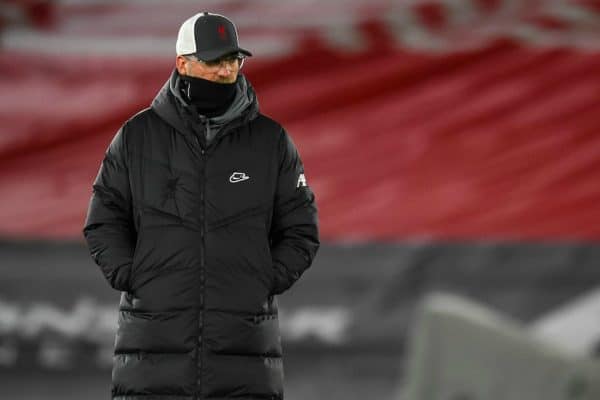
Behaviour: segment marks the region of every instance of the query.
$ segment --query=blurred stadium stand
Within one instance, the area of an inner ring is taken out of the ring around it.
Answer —
[[[446,399],[455,400],[496,399],[513,400],[532,399],[563,400],[567,399],[590,400],[600,398],[600,361],[577,357],[543,344],[516,322],[483,307],[455,296],[437,294],[427,298],[422,307],[417,324],[412,336],[410,361],[406,376],[406,384],[400,396],[401,400],[429,400]]]
[[[233,1],[218,7],[238,21],[243,43],[257,53],[244,70],[259,91],[262,109],[285,123],[304,155],[308,179],[319,195],[325,239],[337,241],[400,240],[405,238],[442,239],[597,239],[600,235],[600,218],[593,208],[600,197],[600,189],[590,183],[596,174],[600,138],[597,134],[600,87],[597,15],[594,10],[568,1],[552,2],[555,6],[517,6],[475,8],[476,1],[446,1],[448,13],[444,28],[427,26],[432,7],[414,9],[385,2],[354,1],[341,12],[338,4],[315,8],[284,2],[275,7],[268,1],[245,6]],[[55,22],[46,30],[18,27],[5,30],[2,42],[0,96],[2,127],[0,148],[3,203],[14,205],[0,209],[0,233],[11,236],[79,239],[89,188],[109,139],[128,116],[147,105],[166,78],[173,62],[173,40],[179,21],[195,9],[194,3],[126,2],[66,2],[53,11]],[[553,12],[567,21],[580,14],[582,22],[562,29],[548,28],[537,22]],[[271,18],[256,18],[263,12]]]
[[[0,371],[54,371],[109,370],[118,294],[107,288],[82,243],[81,231],[95,173],[111,138],[127,117],[147,106],[173,67],[175,34],[181,21],[203,8],[228,15],[238,24],[242,45],[256,53],[243,68],[257,90],[262,111],[284,123],[302,153],[308,182],[317,195],[324,246],[312,267],[294,289],[282,297],[281,327],[290,361],[291,398],[387,399],[403,369],[401,359],[419,299],[438,289],[465,296],[515,320],[547,346],[566,347],[580,358],[597,354],[600,322],[590,323],[596,302],[575,302],[599,287],[600,225],[600,113],[600,4],[593,0],[417,0],[390,2],[382,0],[312,1],[102,1],[0,1],[0,251]],[[339,391],[318,375],[341,378],[348,389]],[[321,382],[321,389],[308,389],[312,380]],[[370,360],[362,370],[353,359]],[[18,389],[19,374],[10,377]]]

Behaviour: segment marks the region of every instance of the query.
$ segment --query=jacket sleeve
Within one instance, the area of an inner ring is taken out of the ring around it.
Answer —
[[[112,288],[122,291],[129,291],[129,277],[135,246],[135,231],[133,223],[131,191],[128,177],[127,154],[125,143],[124,126],[116,134],[107,149],[95,180],[83,231],[91,256]]]
[[[306,183],[303,164],[296,148],[290,136],[282,129],[278,148],[279,160],[279,166],[270,236],[273,273],[273,281],[272,294],[280,294],[292,286],[312,263],[320,245],[319,238],[317,209],[314,194]]]

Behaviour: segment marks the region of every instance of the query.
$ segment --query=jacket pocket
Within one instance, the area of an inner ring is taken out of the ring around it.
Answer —
[[[140,249],[143,233],[143,229],[139,229],[137,233],[136,242],[129,273],[128,280],[128,287],[129,291],[133,291],[137,266],[139,257]]]
[[[205,334],[208,339],[207,346],[213,353],[223,355],[232,355],[280,357],[282,352],[278,319],[277,313],[252,313],[225,311],[211,311],[205,321]]]
[[[276,276],[274,266],[274,264],[271,253],[271,242],[269,238],[265,236],[264,243],[264,250],[267,255],[267,259],[264,268],[266,277],[267,285],[269,296],[273,295],[274,288],[276,284]]]
[[[140,351],[182,353],[190,351],[194,348],[196,336],[196,315],[194,309],[174,309],[166,311],[158,311],[140,310],[128,308],[123,308],[119,310],[117,334],[115,340],[115,353],[127,353]]]

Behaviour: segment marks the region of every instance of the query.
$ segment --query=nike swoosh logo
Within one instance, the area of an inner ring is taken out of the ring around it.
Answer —
[[[230,176],[229,181],[232,183],[236,183],[244,181],[250,179],[250,177],[244,173],[242,172],[235,172]]]

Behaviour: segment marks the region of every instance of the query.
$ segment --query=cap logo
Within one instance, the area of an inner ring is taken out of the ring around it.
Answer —
[[[224,26],[223,25],[219,25],[217,29],[219,35],[222,40],[226,40],[227,38],[227,33]]]

